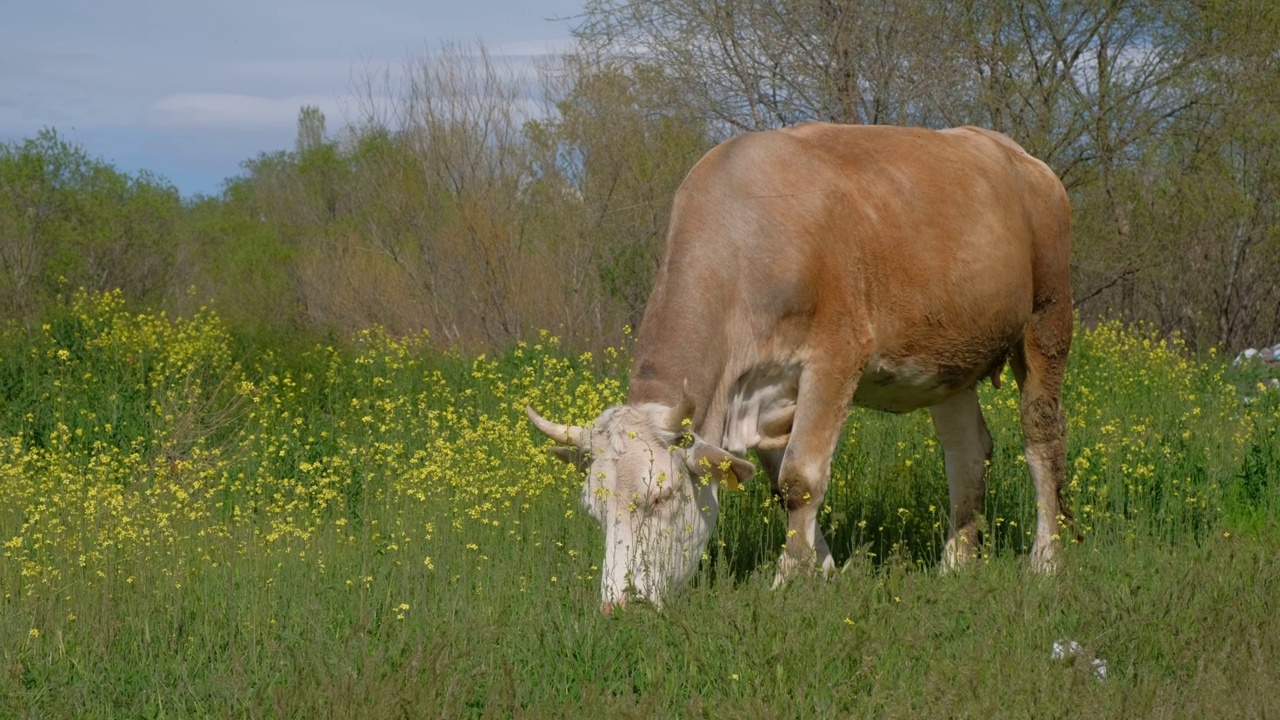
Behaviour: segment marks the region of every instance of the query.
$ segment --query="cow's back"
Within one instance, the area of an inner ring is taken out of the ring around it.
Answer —
[[[740,136],[711,150],[691,171],[676,195],[665,256],[642,328],[633,385],[643,365],[646,344],[665,348],[668,369],[653,376],[669,387],[669,377],[698,375],[708,397],[722,405],[732,379],[747,366],[791,363],[817,352],[856,352],[871,347],[870,375],[918,362],[956,387],[971,383],[1003,358],[1038,305],[1053,297],[1068,297],[1069,212],[1065,192],[1052,172],[1005,136],[970,127],[941,131],[875,126],[812,125]],[[701,328],[690,317],[706,317]]]

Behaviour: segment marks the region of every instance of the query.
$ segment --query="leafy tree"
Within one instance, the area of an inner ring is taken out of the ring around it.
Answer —
[[[688,170],[711,145],[706,124],[689,111],[656,112],[654,108],[670,108],[674,102],[664,69],[655,66],[614,64],[574,55],[548,71],[565,80],[553,117],[527,129],[542,155],[543,178],[560,186],[559,198],[573,209],[563,220],[562,234],[574,251],[565,260],[566,272],[588,271],[596,293],[597,314],[604,305],[608,327],[595,328],[597,332],[610,333],[625,323],[635,326],[641,317],[661,257],[672,197]],[[581,288],[587,280],[580,277],[574,283]]]
[[[324,144],[326,139],[325,126],[325,116],[316,105],[304,105],[299,112],[297,124],[296,152],[300,155],[304,155],[309,151]]]
[[[179,229],[183,210],[178,190],[164,179],[145,171],[133,177],[89,156],[82,148],[62,140],[53,129],[47,129],[20,143],[0,144],[0,304],[9,316],[30,319],[50,297],[67,284],[98,290],[121,288],[131,297],[153,301],[162,298],[182,277],[183,269],[176,261],[180,250]]]

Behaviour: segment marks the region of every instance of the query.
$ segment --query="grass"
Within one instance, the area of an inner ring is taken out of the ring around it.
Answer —
[[[785,526],[762,478],[723,498],[722,518],[698,579],[661,612],[636,607],[610,618],[598,613],[599,530],[577,505],[578,477],[549,457],[521,413],[526,402],[559,421],[586,422],[623,396],[627,351],[571,356],[549,337],[493,358],[433,354],[426,338],[393,338],[371,330],[344,347],[246,352],[212,311],[185,318],[130,312],[116,295],[78,295],[34,332],[10,330],[0,341],[0,717],[757,716],[946,716],[1258,717],[1280,708],[1280,553],[1280,399],[1214,356],[1197,359],[1145,329],[1108,324],[1078,331],[1067,383],[1072,498],[1085,543],[1068,547],[1064,573],[1047,579],[1025,571],[1035,502],[1021,454],[1013,386],[981,392],[995,441],[982,556],[973,567],[942,577],[935,570],[945,532],[943,462],[926,415],[853,414],[836,462],[822,522],[843,572],[828,581],[800,581],[774,593],[768,589]],[[1061,638],[1080,642],[1087,656],[1054,662],[1049,650]],[[1093,656],[1108,663],[1104,682],[1094,677]]]

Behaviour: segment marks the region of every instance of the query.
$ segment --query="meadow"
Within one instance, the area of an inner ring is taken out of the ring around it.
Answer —
[[[1176,340],[1112,322],[1078,327],[1066,387],[1071,497],[1082,542],[1068,544],[1063,572],[1047,579],[1026,571],[1035,500],[1022,455],[1014,383],[981,390],[995,444],[980,561],[954,574],[937,572],[946,529],[943,460],[926,413],[893,416],[857,410],[850,418],[821,518],[841,572],[768,590],[786,524],[763,476],[722,497],[722,516],[695,583],[660,611],[638,606],[608,617],[598,612],[601,535],[578,503],[580,478],[549,455],[522,413],[526,403],[559,421],[583,423],[624,397],[629,348],[574,354],[548,334],[493,357],[439,352],[427,336],[395,337],[374,328],[332,344],[245,343],[209,308],[181,318],[128,307],[118,293],[67,296],[35,329],[9,328],[0,343],[0,717],[756,717],[1258,717],[1280,713],[1280,394],[1264,389],[1260,369],[1235,368],[1213,352],[1195,358]],[[1080,657],[1051,660],[1055,640],[1078,641]],[[1094,657],[1107,662],[1106,679],[1096,676]]]

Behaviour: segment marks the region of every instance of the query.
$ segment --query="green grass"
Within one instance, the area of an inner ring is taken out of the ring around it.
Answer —
[[[1237,376],[1216,356],[1197,360],[1145,330],[1106,325],[1078,333],[1067,382],[1072,497],[1085,543],[1067,546],[1064,572],[1048,579],[1025,570],[1035,503],[1021,452],[1013,385],[981,393],[996,444],[980,560],[956,574],[938,574],[947,488],[927,415],[853,414],[821,519],[842,572],[769,591],[785,523],[762,478],[723,498],[722,518],[698,579],[660,612],[640,606],[607,618],[598,612],[599,530],[577,504],[578,478],[547,455],[520,411],[530,401],[549,418],[582,423],[622,396],[627,353],[569,356],[550,337],[492,359],[433,354],[424,339],[393,339],[373,331],[345,346],[246,351],[210,312],[186,320],[129,312],[116,297],[80,295],[35,332],[11,330],[0,339],[0,717],[649,717],[785,715],[799,717],[1259,717],[1280,708],[1280,490],[1280,396],[1263,392],[1242,403],[1255,378]],[[1080,642],[1089,657],[1054,662],[1049,651],[1061,638]],[[1097,680],[1089,659],[1105,659],[1108,678]]]

